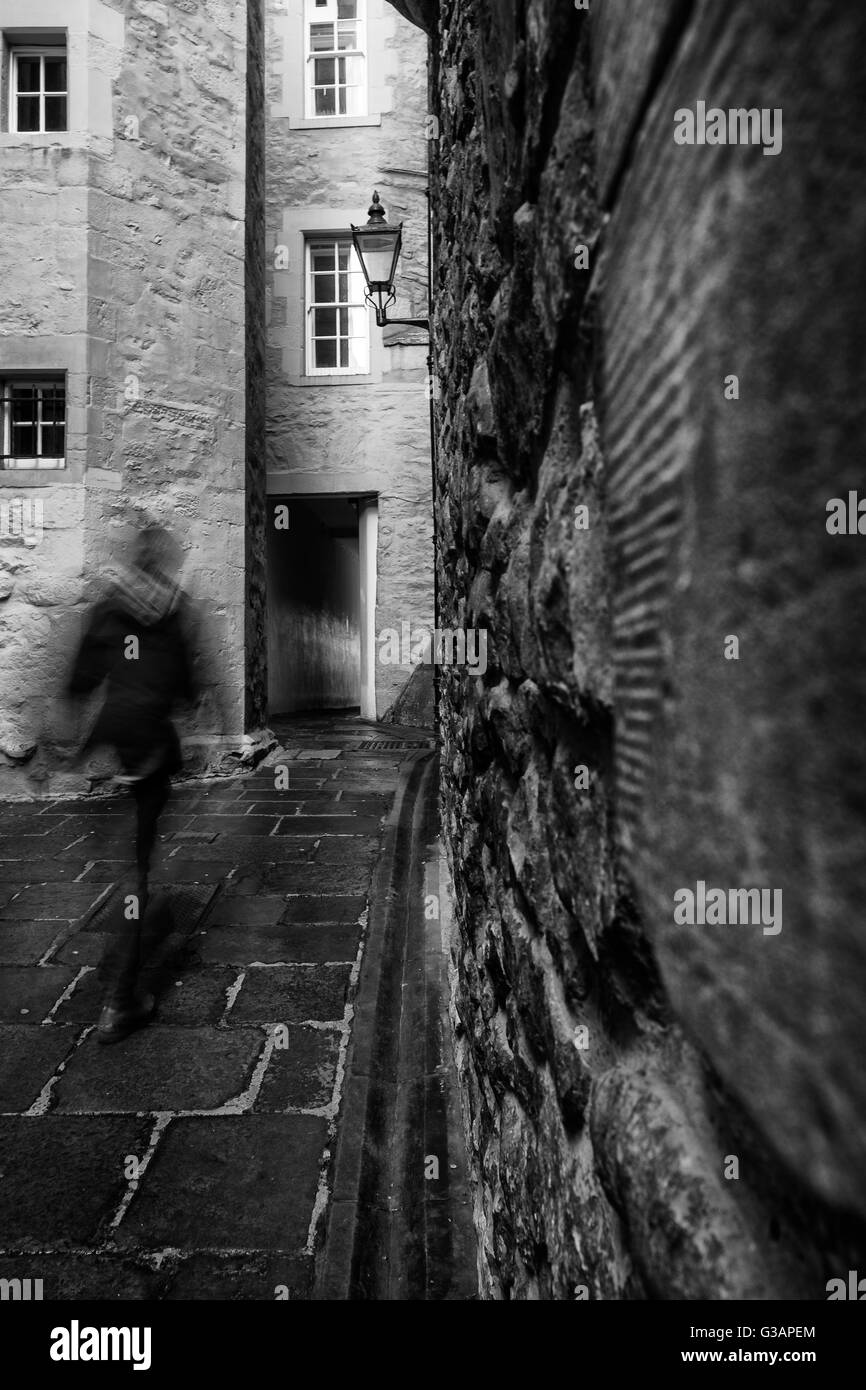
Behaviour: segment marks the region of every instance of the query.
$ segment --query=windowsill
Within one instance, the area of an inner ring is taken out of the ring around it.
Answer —
[[[71,476],[72,471],[68,466],[61,468],[48,468],[26,469],[22,468],[0,469],[0,488],[6,486],[18,488],[26,488],[44,486],[49,486],[53,483],[67,483],[80,481],[80,479]]]
[[[364,127],[381,126],[381,114],[371,116],[344,116],[309,118],[301,118],[294,116],[289,116],[289,129],[338,129],[352,127]]]
[[[296,379],[299,386],[317,386],[364,385],[375,384],[373,373],[357,374],[350,374],[335,374],[331,376],[321,375],[303,375]]]
[[[88,136],[84,132],[19,132],[1,131],[0,136],[0,148],[28,147],[33,148],[55,147],[60,148],[86,148]]]

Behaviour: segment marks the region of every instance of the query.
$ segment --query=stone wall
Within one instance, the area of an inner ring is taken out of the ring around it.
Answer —
[[[787,4],[593,0],[590,14],[556,0],[441,0],[431,33],[432,107],[440,122],[433,183],[437,368],[439,380],[438,565],[443,621],[490,631],[486,677],[442,671],[443,809],[457,904],[454,1016],[475,1185],[482,1286],[489,1298],[824,1299],[826,1281],[866,1262],[866,1112],[862,1060],[866,938],[863,932],[863,747],[862,538],[827,534],[826,502],[858,487],[865,396],[854,378],[863,360],[863,83],[859,81],[866,15],[860,3],[819,0],[793,22]],[[674,113],[697,104],[783,110],[783,149],[770,157],[754,146],[677,145]],[[707,887],[781,890],[783,925],[675,925],[675,893]],[[416,19],[435,8],[409,0]]]
[[[3,8],[3,24],[65,27],[69,31],[71,130],[58,137],[1,134],[4,202],[3,276],[0,282],[0,368],[67,368],[69,391],[69,468],[53,475],[0,473],[0,490],[43,500],[46,536],[36,547],[2,544],[4,649],[2,707],[3,790],[53,791],[82,782],[66,776],[59,742],[70,730],[56,697],[89,600],[96,595],[105,566],[125,544],[131,517],[146,514],[176,529],[187,551],[189,588],[205,608],[213,698],[202,724],[188,733],[204,737],[219,726],[235,738],[243,730],[245,593],[245,438],[246,8],[223,0],[186,0],[175,5],[107,0],[10,0]]]
[[[265,27],[264,0],[247,0],[246,90],[247,136],[245,233],[246,417],[246,527],[245,542],[246,606],[245,639],[246,672],[245,689],[245,727],[259,729],[267,719],[266,544],[266,360],[267,340],[264,308],[266,300]]]

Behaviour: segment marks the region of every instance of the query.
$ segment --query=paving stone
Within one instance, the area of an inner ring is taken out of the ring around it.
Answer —
[[[244,804],[249,806],[250,814],[267,815],[293,815],[305,806],[335,806],[339,804],[334,789],[328,792],[311,789],[303,790],[298,789],[276,793],[269,799],[252,798]]]
[[[74,1055],[55,1088],[55,1112],[81,1112],[215,1109],[244,1092],[265,1041],[260,1031],[209,1027],[167,1027],[157,1021],[110,1048],[101,1047],[92,1033]]]
[[[245,815],[236,816],[228,815],[213,816],[209,815],[200,815],[195,818],[195,833],[203,835],[217,835],[222,838],[229,837],[234,841],[235,836],[263,838],[271,834],[279,820],[280,813],[273,813],[266,815],[249,816]]]
[[[13,966],[0,966],[0,1021],[38,1025],[47,1014],[76,974],[76,969],[67,966],[49,965],[44,967],[32,966],[25,967]]]
[[[84,800],[56,801],[47,804],[41,814],[47,817],[55,815],[64,816],[85,814],[89,816],[124,813],[129,807],[129,795],[113,797],[91,797]]]
[[[102,859],[89,859],[85,854],[81,860],[80,872],[84,869],[84,876],[81,881],[91,884],[97,884],[101,889],[106,883],[119,879],[132,870],[133,866],[133,860],[131,856]]]
[[[361,930],[356,924],[342,925],[313,924],[309,925],[274,924],[270,926],[232,928],[228,927],[207,928],[197,939],[197,949],[202,960],[209,963],[230,962],[237,968],[252,964],[276,965],[280,963],[354,961]]]
[[[56,938],[64,930],[66,923],[58,921],[50,922],[30,922],[18,925],[6,922],[0,924],[0,965],[36,965]]]
[[[59,1023],[67,1023],[85,1026],[96,1023],[107,992],[106,981],[100,967],[89,970],[80,978],[71,994],[57,1010],[53,1018]],[[79,967],[70,970],[70,974],[74,976]]]
[[[253,1252],[249,1254],[212,1255],[194,1254],[178,1262],[166,1296],[166,1300],[273,1301],[277,1298],[293,1300],[309,1300],[312,1295],[314,1264],[312,1256]]]
[[[359,863],[356,856],[352,863],[339,862],[332,864],[310,864],[287,866],[280,864],[263,866],[261,878],[261,889],[267,892],[279,891],[285,897],[308,894],[327,893],[339,895],[354,895],[365,893],[370,883],[370,870],[364,855],[363,862]]]
[[[317,865],[332,864],[336,866],[346,866],[371,865],[378,855],[380,844],[379,839],[359,838],[346,839],[343,843],[336,843],[328,839],[323,839],[315,853],[313,863]]]
[[[0,1111],[24,1111],[33,1103],[81,1034],[77,1027],[49,1025],[34,1028],[21,1024],[0,1024]]]
[[[217,884],[223,879],[231,864],[227,866],[226,861],[231,859],[224,848],[221,855],[208,860],[201,860],[198,856],[198,846],[193,850],[189,850],[197,856],[189,860],[185,853],[167,858],[152,870],[151,884],[168,883],[188,883]]]
[[[331,1103],[342,1034],[336,1031],[316,1029],[290,1024],[288,1028],[288,1048],[275,1047],[272,1052],[259,1094],[253,1108],[257,1112],[281,1112],[291,1108],[320,1108]]]
[[[324,1119],[302,1115],[246,1114],[238,1117],[182,1118],[173,1121],[162,1138],[154,1158],[118,1232],[118,1245],[145,1244],[152,1246],[283,1250],[300,1252],[305,1245],[318,1183],[318,1165],[328,1137]]]
[[[332,923],[336,924],[357,923],[359,917],[364,911],[368,904],[365,896],[322,895],[306,896],[296,895],[283,902],[283,911],[280,920],[287,923]]]
[[[0,911],[0,921],[17,921],[55,919],[74,919],[82,915],[94,904],[101,890],[97,884],[59,883],[29,885]]]
[[[27,886],[26,878],[23,882],[17,881],[14,882],[10,880],[6,881],[0,879],[0,908],[5,907],[8,902],[18,893]]]
[[[349,965],[251,967],[227,1020],[235,1025],[250,1022],[272,1023],[276,1022],[333,1021],[342,1019],[350,971]]]
[[[311,924],[285,924],[281,960],[288,962],[323,963],[328,962],[355,962],[362,929],[356,924],[338,924],[315,923]]]
[[[286,905],[282,895],[247,897],[241,896],[229,897],[221,895],[208,916],[206,924],[208,928],[215,926],[236,926],[276,924],[284,913]]]
[[[131,837],[121,840],[108,840],[103,836],[95,833],[73,843],[65,843],[57,852],[59,858],[63,861],[73,860],[82,867],[88,859],[101,860],[107,859],[118,860],[131,864],[135,861]]]
[[[287,816],[278,824],[274,837],[307,835],[316,836],[360,836],[375,833],[379,827],[379,819],[372,817],[346,815],[318,816]]]
[[[179,972],[167,972],[158,1000],[157,1021],[161,1024],[216,1024],[221,1019],[227,1004],[227,990],[236,980],[239,972],[236,966],[217,965],[204,967],[186,968]]]
[[[0,1278],[41,1279],[43,1301],[146,1301],[161,1298],[169,1284],[170,1270],[148,1266],[145,1261],[129,1256],[90,1253],[74,1254],[40,1252],[32,1255],[0,1256]]]
[[[56,859],[47,860],[28,853],[25,858],[15,861],[0,861],[0,879],[5,879],[4,866],[19,865],[15,878],[20,877],[23,882],[18,886],[35,885],[49,883],[71,883],[81,875],[87,863],[87,856],[81,856],[80,860],[61,861]]]
[[[110,933],[90,931],[78,931],[52,954],[51,963],[65,964],[77,967],[84,966],[99,966],[112,939]]]
[[[210,844],[196,843],[193,848],[197,863],[218,863],[221,867],[218,877],[225,877],[227,866],[257,866],[263,859],[274,857],[276,851],[270,847],[275,846],[280,858],[287,863],[306,863],[313,850],[312,839],[299,837],[294,844],[274,837],[245,836],[233,835],[223,843],[219,840]],[[285,842],[285,852],[281,849]]]
[[[36,1117],[0,1116],[0,1229],[5,1248],[33,1248],[61,1244],[93,1245],[117,1208],[127,1187],[123,1171],[125,1157],[144,1154],[152,1127],[151,1117],[101,1116],[63,1116],[53,1114]]]

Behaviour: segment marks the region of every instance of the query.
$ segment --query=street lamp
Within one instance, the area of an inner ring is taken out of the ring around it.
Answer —
[[[368,210],[368,223],[363,227],[351,226],[354,247],[365,277],[367,288],[365,298],[375,311],[377,327],[383,328],[392,324],[424,329],[428,334],[428,385],[433,382],[433,347],[430,318],[387,319],[387,309],[397,301],[394,286],[397,264],[402,246],[402,222],[396,228],[388,225],[378,192],[374,191],[372,203]],[[439,622],[438,579],[438,526],[436,506],[437,471],[436,467],[437,447],[433,391],[429,392],[433,535],[434,549],[433,582],[434,626]],[[434,663],[433,672],[434,694],[434,718],[437,740],[440,732],[439,695],[439,668]],[[432,234],[430,218],[428,212],[428,301],[432,306]]]
[[[351,226],[353,242],[367,285],[365,298],[375,311],[377,327],[383,328],[391,324],[415,327],[429,331],[429,319],[387,319],[387,309],[397,301],[394,286],[397,264],[402,247],[402,223],[395,227],[389,226],[378,192],[374,192],[372,204],[368,210],[368,223],[363,227]]]

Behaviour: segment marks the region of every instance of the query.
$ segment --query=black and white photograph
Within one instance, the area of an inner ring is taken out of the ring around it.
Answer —
[[[562,1302],[584,1374],[719,1363],[831,1367],[854,1333],[852,1315],[826,1305],[866,1301],[866,13],[863,0],[103,0],[0,0],[0,1326],[25,1375],[255,1376],[306,1337],[348,1354],[348,1314],[311,1305],[363,1302]],[[498,1352],[521,1334],[498,1321]]]

